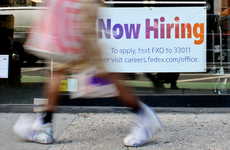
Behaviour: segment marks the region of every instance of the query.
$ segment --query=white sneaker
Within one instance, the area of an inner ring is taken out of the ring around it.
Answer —
[[[39,117],[33,117],[30,115],[24,114],[23,116],[22,114],[15,124],[13,129],[14,133],[20,137],[25,140],[33,141],[39,143],[48,144],[53,142],[53,138],[52,134],[53,134],[52,124],[51,122],[49,123],[43,124],[43,121],[41,116]]]
[[[151,139],[151,135],[159,129],[163,128],[162,127],[161,123],[154,111],[146,105],[142,103],[140,104],[141,108],[140,108],[141,110],[136,114],[138,115],[136,121],[135,121],[131,130],[131,132],[123,141],[125,146],[140,146],[144,144],[150,140]]]

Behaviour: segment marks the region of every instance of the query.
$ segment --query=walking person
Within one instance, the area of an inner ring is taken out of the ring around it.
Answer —
[[[150,139],[152,134],[157,130],[162,128],[161,123],[156,114],[152,109],[140,101],[139,98],[134,95],[132,89],[123,85],[118,81],[125,79],[123,74],[112,73],[108,73],[104,67],[101,56],[101,51],[97,43],[96,32],[95,25],[97,17],[97,8],[101,5],[99,0],[85,0],[81,2],[83,14],[82,31],[82,41],[83,45],[84,53],[81,60],[78,60],[64,63],[56,62],[53,63],[53,67],[52,84],[50,82],[46,82],[44,89],[44,93],[45,97],[49,100],[47,105],[46,110],[40,117],[32,119],[26,122],[26,118],[19,119],[16,123],[14,127],[14,132],[19,136],[24,139],[35,142],[40,143],[46,144],[51,143],[55,140],[53,139],[52,120],[53,114],[55,111],[55,107],[58,103],[59,99],[59,88],[60,82],[64,76],[74,73],[83,71],[83,70],[92,66],[96,66],[99,77],[102,77],[113,82],[116,86],[119,92],[118,99],[125,105],[131,107],[136,115],[133,126],[129,135],[125,137],[123,141],[125,146],[140,146],[146,143]],[[72,2],[75,0],[63,0]],[[57,2],[60,0],[56,0]],[[51,80],[51,74],[50,77]]]

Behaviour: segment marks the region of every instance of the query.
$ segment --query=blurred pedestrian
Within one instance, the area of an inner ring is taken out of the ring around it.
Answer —
[[[179,87],[177,85],[177,81],[179,77],[179,73],[158,73],[154,74],[150,73],[145,73],[145,74],[152,82],[156,91],[160,91],[158,92],[165,90],[164,83],[166,83],[170,84],[170,88],[173,89],[179,89]]]
[[[26,126],[22,121],[18,121],[15,125],[14,132],[21,137],[27,140],[45,144],[53,142],[52,129],[52,118],[55,107],[58,103],[59,97],[59,90],[60,82],[65,75],[71,74],[75,72],[80,72],[89,67],[97,65],[98,76],[103,77],[115,83],[116,86],[119,92],[119,100],[125,105],[133,108],[133,112],[137,115],[132,128],[131,132],[124,140],[124,145],[129,146],[139,146],[145,143],[150,139],[152,134],[157,130],[162,128],[160,121],[153,110],[149,107],[143,103],[133,94],[132,89],[123,85],[118,81],[125,79],[124,75],[115,73],[108,73],[104,67],[101,56],[101,51],[97,43],[96,32],[95,25],[97,17],[97,10],[101,3],[99,0],[85,0],[81,2],[82,6],[83,15],[82,36],[82,40],[85,54],[82,57],[83,59],[66,63],[54,62],[53,65],[53,69],[52,84],[49,83],[52,81],[46,83],[44,90],[45,97],[49,98],[48,105],[45,112],[41,116],[36,119],[32,119]],[[65,0],[68,1],[75,1],[73,0]]]
[[[145,73],[145,74],[151,81],[154,86],[154,87],[156,91],[160,91],[166,88],[164,86],[163,83],[161,83],[157,75],[157,72],[156,74],[150,73]]]
[[[177,85],[177,81],[179,77],[179,73],[158,73],[157,76],[160,82],[162,83],[166,83],[170,84],[170,88],[173,89],[179,89],[179,87]]]

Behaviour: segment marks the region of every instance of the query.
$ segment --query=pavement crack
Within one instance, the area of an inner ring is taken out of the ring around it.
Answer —
[[[57,139],[58,140],[55,140],[52,144],[48,149],[48,150],[52,150],[52,148],[56,145],[58,144],[56,143],[60,143],[59,142],[68,130],[70,128],[71,128],[72,125],[69,125],[61,134]],[[74,124],[77,120],[79,117],[78,115],[77,115],[70,124]]]

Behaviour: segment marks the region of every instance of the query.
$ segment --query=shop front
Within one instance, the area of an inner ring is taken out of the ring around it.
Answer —
[[[98,42],[103,52],[102,56],[104,64],[108,71],[127,74],[128,79],[120,82],[132,87],[141,98],[151,106],[168,107],[229,107],[230,82],[229,77],[230,46],[229,41],[230,36],[229,33],[229,13],[230,1],[226,0],[188,1],[159,1],[102,1],[105,5],[99,9],[99,13],[96,25],[98,38]],[[34,104],[34,100],[42,97],[42,91],[43,85],[47,80],[46,75],[52,71],[52,69],[44,65],[51,60],[42,59],[27,53],[23,48],[24,43],[29,30],[32,19],[38,11],[45,8],[41,7],[42,1],[36,2],[32,0],[29,7],[16,6],[6,7],[4,4],[0,9],[0,15],[3,16],[9,15],[13,16],[13,27],[7,25],[2,18],[1,23],[1,29],[5,31],[12,28],[13,35],[8,33],[2,36],[2,41],[7,39],[9,42],[8,47],[4,47],[5,42],[1,43],[0,64],[0,104]],[[66,77],[59,86],[63,96],[62,105],[103,106],[121,106],[112,98],[80,99],[70,100],[69,95],[70,87],[76,86]]]

